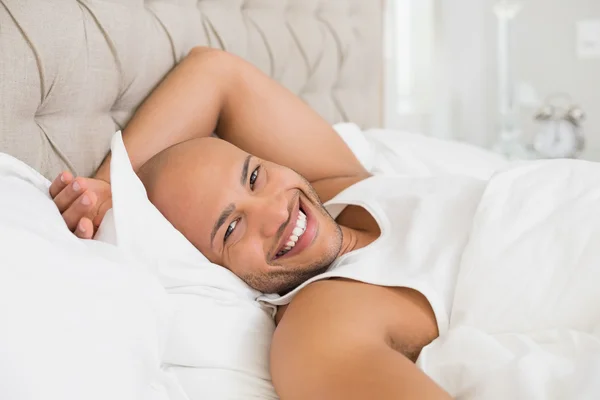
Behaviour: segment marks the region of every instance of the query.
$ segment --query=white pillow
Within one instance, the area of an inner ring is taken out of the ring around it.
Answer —
[[[23,163],[7,155],[0,154],[0,398],[14,400],[46,399],[79,400],[184,399],[175,378],[161,369],[161,358],[164,345],[169,314],[166,294],[154,277],[138,265],[128,263],[115,247],[103,243],[78,240],[67,228],[60,214],[48,194],[49,182]]]
[[[444,174],[462,175],[487,180],[497,171],[504,168],[508,165],[507,159],[486,149],[462,142],[438,139],[419,134],[389,129],[372,129],[363,131],[356,125],[351,123],[335,124],[334,128],[350,148],[365,168],[374,174],[387,174],[421,176],[428,176]]]
[[[112,141],[111,180],[113,199],[113,212],[107,215],[97,239],[114,243],[134,260],[144,263],[154,271],[168,292],[174,311],[174,317],[163,361],[176,373],[191,399],[278,399],[270,382],[269,366],[269,350],[271,338],[275,328],[273,317],[274,308],[260,304],[256,300],[260,293],[252,289],[231,272],[210,262],[179,232],[175,229],[149,201],[144,187],[132,168],[120,132],[116,132]]]

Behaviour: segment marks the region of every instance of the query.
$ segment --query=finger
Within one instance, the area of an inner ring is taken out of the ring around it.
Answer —
[[[52,183],[49,189],[50,194],[53,199],[73,180],[73,176],[69,171],[64,171],[58,175]]]
[[[92,222],[89,218],[85,217],[79,221],[79,222],[74,232],[76,236],[82,239],[90,239],[93,237],[94,231],[94,227]]]
[[[96,215],[93,220],[93,223],[96,228],[100,225],[107,211],[112,208],[112,198],[110,198],[107,200],[98,207],[98,211]]]
[[[97,202],[97,198],[95,194],[91,191],[86,191],[82,194],[81,194],[63,214],[63,218],[67,224],[70,230],[74,232],[79,222],[82,218],[87,217],[94,214],[93,210]]]
[[[73,205],[76,200],[84,193],[87,188],[86,179],[78,177],[76,178],[59,193],[54,199],[54,201],[61,213],[63,213]]]

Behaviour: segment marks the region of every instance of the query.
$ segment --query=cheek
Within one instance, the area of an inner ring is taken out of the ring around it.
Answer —
[[[323,251],[328,249],[332,246],[336,245],[340,238],[339,236],[338,227],[334,220],[330,217],[322,214],[322,209],[317,211],[316,219],[319,226],[315,243],[319,251]]]
[[[268,266],[266,262],[266,258],[262,243],[256,239],[249,239],[247,240],[243,240],[236,244],[230,253],[229,268],[238,276],[252,275],[263,272]]]
[[[269,168],[268,175],[268,179],[269,183],[274,184],[278,188],[285,188],[289,189],[298,187],[303,188],[306,186],[304,181],[296,172],[291,169],[279,166]]]

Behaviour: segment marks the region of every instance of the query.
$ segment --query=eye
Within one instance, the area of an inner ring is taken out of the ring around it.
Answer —
[[[260,165],[256,167],[252,173],[249,179],[250,187],[251,190],[254,190],[254,185],[258,177],[260,169]]]
[[[235,220],[228,226],[226,232],[225,231],[223,242],[225,243],[230,235],[233,233],[238,222],[238,220]]]

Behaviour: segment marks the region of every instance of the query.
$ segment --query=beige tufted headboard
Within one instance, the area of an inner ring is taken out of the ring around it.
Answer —
[[[16,156],[51,179],[64,168],[80,175],[92,175],[107,153],[112,134],[125,125],[136,108],[166,73],[195,45],[219,47],[246,58],[301,97],[330,122],[353,121],[364,127],[379,126],[381,106],[381,0],[37,0],[0,0],[0,151]]]

